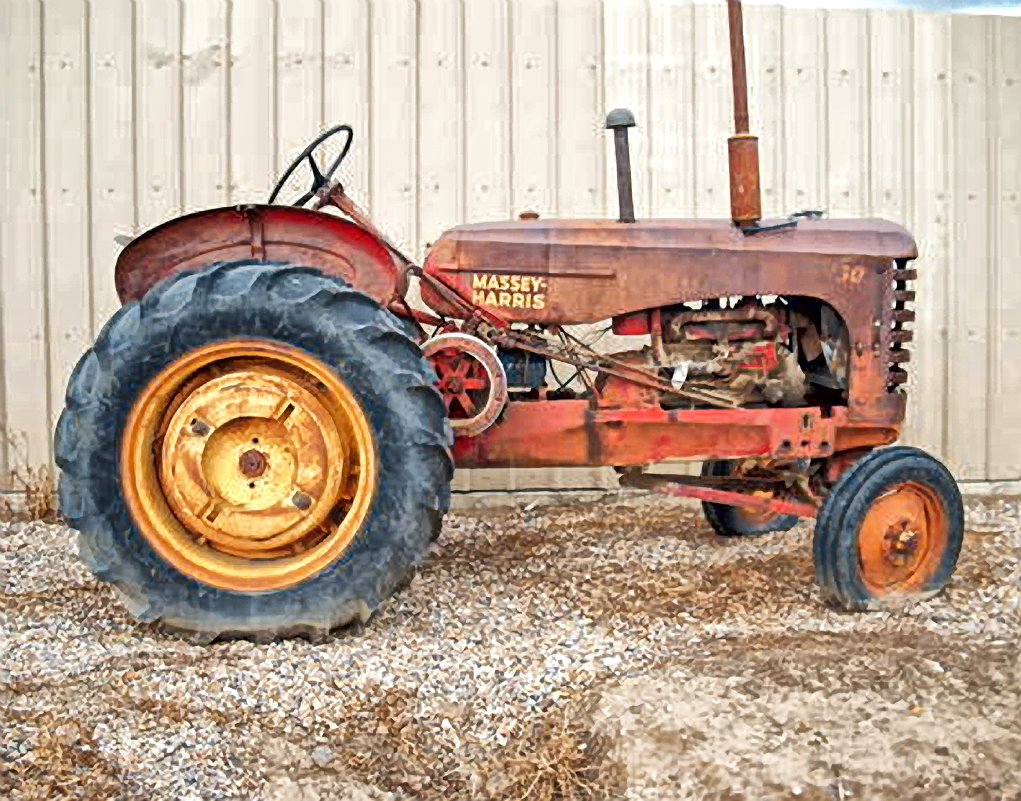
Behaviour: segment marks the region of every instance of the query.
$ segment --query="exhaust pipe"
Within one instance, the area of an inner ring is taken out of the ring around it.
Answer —
[[[619,221],[623,223],[635,223],[633,202],[631,173],[628,138],[628,128],[636,126],[634,116],[630,110],[621,108],[610,111],[606,119],[606,128],[614,130],[614,143],[619,204]]]
[[[741,0],[728,0],[728,12],[734,106],[735,134],[728,139],[731,206],[733,223],[742,228],[754,227],[762,218],[760,180],[757,137],[750,133],[747,97],[747,84]]]

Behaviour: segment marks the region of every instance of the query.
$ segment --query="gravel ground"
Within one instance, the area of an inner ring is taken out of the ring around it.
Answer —
[[[895,612],[847,615],[823,607],[811,582],[810,526],[754,540],[720,542],[691,507],[658,498],[609,495],[603,500],[453,514],[416,581],[364,628],[317,642],[191,644],[128,620],[106,586],[95,583],[76,559],[73,534],[58,525],[14,523],[0,529],[0,796],[14,798],[227,798],[375,800],[389,798],[1021,798],[1021,674],[1018,636],[1021,631],[1021,503],[975,501],[957,579],[942,597]]]

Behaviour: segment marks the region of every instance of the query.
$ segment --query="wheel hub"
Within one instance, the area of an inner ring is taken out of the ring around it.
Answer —
[[[903,519],[887,530],[885,538],[886,558],[891,564],[899,566],[906,564],[917,554],[921,538],[919,533],[910,528],[911,520]]]
[[[198,376],[199,386],[185,389],[163,437],[160,481],[167,500],[175,514],[191,531],[233,552],[251,552],[252,557],[296,542],[319,524],[339,498],[347,447],[327,409],[299,376],[268,363],[251,365],[237,364],[227,372],[214,377]],[[304,497],[325,499],[320,509],[298,508],[292,499],[300,493]],[[205,434],[195,435],[194,421],[202,421]]]
[[[239,460],[239,468],[246,477],[253,478],[261,476],[265,471],[267,463],[265,455],[260,451],[254,449],[250,449],[242,454]]]

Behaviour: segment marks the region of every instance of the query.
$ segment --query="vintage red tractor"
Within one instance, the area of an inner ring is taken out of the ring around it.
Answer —
[[[961,547],[964,515],[957,485],[943,464],[913,447],[893,447],[904,415],[916,243],[901,226],[878,220],[831,221],[811,212],[772,222],[761,221],[756,138],[749,135],[740,3],[729,0],[736,132],[729,142],[733,220],[634,220],[631,201],[626,109],[608,115],[616,145],[619,220],[523,220],[459,226],[439,236],[421,267],[399,251],[350,200],[333,176],[352,142],[350,127],[326,131],[292,163],[267,203],[202,211],[164,223],[126,245],[115,268],[122,305],[75,368],[55,436],[62,512],[80,534],[81,556],[99,578],[113,583],[133,615],[205,637],[319,632],[367,617],[413,574],[447,509],[453,467],[613,465],[623,485],[701,499],[711,526],[724,537],[790,529],[799,517],[816,517],[813,558],[823,596],[850,610],[937,592],[949,582]],[[596,351],[567,327],[601,322],[632,344],[617,352]],[[307,162],[313,187],[289,206],[273,204],[286,181]],[[700,477],[650,472],[648,465],[680,458],[704,462]],[[346,139],[333,163],[318,165],[316,150],[335,135]],[[430,313],[413,309],[406,298],[414,280]]]

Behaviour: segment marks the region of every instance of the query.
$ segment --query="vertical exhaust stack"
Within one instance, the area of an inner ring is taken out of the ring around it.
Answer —
[[[619,207],[619,221],[625,223],[635,223],[634,213],[628,135],[628,128],[636,125],[632,111],[624,108],[613,109],[607,116],[605,128],[614,130],[614,140]]]
[[[732,219],[737,226],[744,228],[755,226],[762,217],[757,137],[750,133],[747,97],[747,85],[743,29],[742,9],[740,0],[728,0],[729,28],[734,104],[735,133],[728,141]]]

